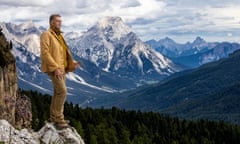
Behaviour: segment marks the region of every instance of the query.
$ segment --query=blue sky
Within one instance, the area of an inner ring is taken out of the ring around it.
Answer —
[[[48,27],[48,18],[51,13],[61,13],[63,20],[63,29],[65,32],[72,31],[76,31],[80,32],[85,31],[103,17],[108,16],[120,16],[142,40],[156,39],[157,40],[167,37],[169,37],[180,43],[184,43],[188,41],[193,41],[198,35],[208,41],[227,41],[240,42],[240,0],[179,0],[43,0],[39,1],[27,0],[0,0],[0,22],[12,22],[18,24],[32,20],[37,26],[41,26]]]

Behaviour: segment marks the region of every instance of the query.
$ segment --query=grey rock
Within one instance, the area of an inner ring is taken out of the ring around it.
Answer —
[[[84,144],[84,142],[81,137],[73,127],[67,128],[62,130],[58,130],[54,127],[52,123],[46,123],[45,125],[38,133],[39,136],[41,141],[47,144],[51,143],[66,144],[64,143],[71,144]]]
[[[59,144],[85,144],[82,138],[81,137],[73,127],[70,127],[62,130],[58,130],[54,127],[52,123],[46,123],[38,132],[34,132],[30,129],[31,130],[28,129],[16,130],[8,121],[4,120],[0,120],[0,142],[11,144],[54,144],[52,143]]]

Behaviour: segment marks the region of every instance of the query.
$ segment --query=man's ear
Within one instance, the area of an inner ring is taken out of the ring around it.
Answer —
[[[50,26],[52,27],[54,24],[53,25],[54,21],[52,21],[54,20],[50,21]]]
[[[51,28],[53,24],[52,25],[52,21],[49,23],[50,25]]]

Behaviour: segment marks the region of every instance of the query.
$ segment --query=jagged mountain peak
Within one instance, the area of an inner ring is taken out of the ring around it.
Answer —
[[[38,28],[33,22],[33,21],[30,20],[23,23],[19,24],[9,23],[11,22],[5,23],[6,22],[0,23],[1,27],[6,31],[4,32],[10,32],[8,33],[16,34],[21,37],[21,36],[26,35],[32,34],[36,34],[40,35],[40,33],[41,33],[43,29],[42,28]]]
[[[80,57],[86,59],[90,61],[103,70],[109,72],[116,73],[123,76],[130,76],[135,75],[133,76],[160,75],[168,75],[179,70],[173,62],[167,58],[158,53],[148,45],[141,40],[123,21],[120,17],[104,17],[95,25],[90,28],[87,32],[83,34],[80,40],[77,40],[74,45],[72,45],[75,53]]]
[[[103,27],[107,25],[112,25],[120,22],[124,22],[123,21],[121,17],[107,16],[105,17],[104,17],[97,23],[102,24]]]
[[[119,39],[124,36],[131,32],[131,29],[123,22],[122,18],[118,17],[114,17],[109,16],[102,18],[97,24],[92,27],[96,27],[100,29],[103,33],[109,37],[115,38]],[[110,35],[111,34],[113,35]]]
[[[39,56],[40,52],[40,46],[39,39],[40,35],[44,30],[43,26],[38,28],[33,22],[34,21],[27,21],[27,22],[20,24],[8,23],[2,22],[4,23],[0,23],[0,27],[1,26],[6,37],[9,41],[11,40],[15,46],[16,47],[20,47],[25,50],[27,50],[36,55]],[[17,54],[18,53],[14,53],[15,57]],[[24,47],[22,46],[20,45],[24,45]]]
[[[162,40],[174,42],[174,43],[176,42],[172,39],[168,37],[166,37]]]
[[[207,43],[204,39],[198,36],[197,38],[196,36],[196,38],[193,42],[192,44],[195,45],[204,44],[202,43]]]
[[[162,43],[166,45],[176,45],[177,43],[172,39],[168,37],[165,37],[165,38],[158,41],[158,42]]]
[[[36,27],[32,20],[28,20],[30,21],[27,21],[19,25],[18,24],[19,28],[24,29],[33,28],[31,27]]]
[[[73,32],[68,32],[64,34],[64,37],[67,39],[74,39],[79,38],[82,34],[83,33],[77,32],[71,31]]]

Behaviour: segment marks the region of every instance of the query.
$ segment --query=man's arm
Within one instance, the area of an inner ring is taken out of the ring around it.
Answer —
[[[49,34],[45,32],[41,35],[40,39],[41,55],[41,59],[47,66],[50,71],[51,72],[52,72],[59,68],[58,64],[55,61],[52,57],[49,51],[50,43],[50,41]]]

